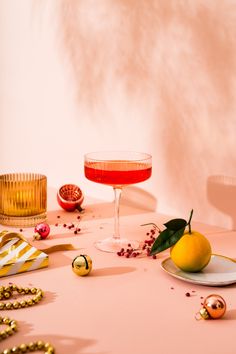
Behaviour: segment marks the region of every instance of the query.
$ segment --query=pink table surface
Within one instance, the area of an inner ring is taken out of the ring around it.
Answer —
[[[174,278],[164,272],[160,266],[161,261],[170,254],[166,250],[155,260],[146,257],[128,259],[97,250],[93,244],[95,240],[106,237],[113,232],[113,210],[110,203],[100,202],[95,203],[87,198],[84,204],[86,209],[80,223],[81,232],[75,236],[71,230],[62,227],[62,223],[77,222],[77,213],[67,213],[57,207],[56,202],[51,204],[48,214],[48,221],[52,227],[49,239],[42,241],[33,241],[34,245],[39,248],[61,243],[70,243],[81,249],[50,254],[50,267],[0,279],[0,285],[7,285],[10,281],[22,286],[33,286],[42,288],[45,293],[44,299],[36,306],[25,309],[6,311],[1,311],[0,315],[16,319],[20,328],[16,334],[0,343],[0,349],[40,339],[52,343],[58,354],[127,354],[131,353],[142,354],[169,354],[176,353],[187,354],[191,353],[226,354],[236,354],[235,326],[236,322],[236,284],[225,287],[212,287],[190,284]],[[121,205],[121,230],[128,237],[141,240],[145,239],[147,228],[139,226],[143,223],[154,222],[160,226],[170,218],[144,209],[126,205]],[[236,257],[236,232],[226,230],[193,222],[193,228],[205,233],[212,244],[213,252]],[[220,320],[196,321],[195,316],[201,306],[202,298],[214,292],[224,297],[227,303],[227,311],[225,316]],[[93,261],[93,270],[88,277],[77,277],[71,270],[71,263],[75,256],[82,253],[90,255]],[[34,229],[28,228],[22,232],[31,243]],[[191,296],[186,298],[186,292],[190,292]],[[7,228],[0,226],[0,231]],[[8,227],[9,230],[20,230]],[[54,226],[57,221],[60,226]]]

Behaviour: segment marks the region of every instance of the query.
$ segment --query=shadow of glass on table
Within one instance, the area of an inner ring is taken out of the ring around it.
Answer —
[[[208,199],[212,205],[222,212],[230,217],[232,221],[231,226],[232,230],[236,230],[236,177],[232,177],[221,175],[213,175],[208,177],[207,182],[207,193]]]
[[[55,210],[48,210],[47,215],[47,219],[49,224],[74,222],[76,223],[80,219],[86,221],[96,219],[113,218],[114,216],[113,200],[107,201],[102,200],[93,198],[85,197],[83,205],[84,211],[80,213],[79,211],[69,212],[59,208]],[[134,186],[127,186],[123,191],[121,198],[120,211],[120,216],[137,215],[142,213],[153,212],[156,210],[157,204],[157,199],[150,193],[138,187]]]

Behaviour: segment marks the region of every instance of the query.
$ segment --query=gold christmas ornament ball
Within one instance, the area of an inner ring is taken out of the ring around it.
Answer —
[[[72,269],[75,274],[81,276],[85,276],[89,274],[92,269],[92,259],[87,255],[80,255],[76,257],[75,257],[72,263]]]
[[[226,310],[226,303],[224,299],[219,295],[214,294],[210,294],[212,295],[207,296],[204,301],[203,306],[200,310],[199,312],[200,316],[204,319],[216,319],[220,318],[225,314]]]

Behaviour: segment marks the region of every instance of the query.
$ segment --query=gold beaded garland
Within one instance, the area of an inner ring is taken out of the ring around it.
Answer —
[[[18,294],[25,295],[29,294],[34,295],[32,298],[26,300],[10,302],[0,302],[0,310],[5,310],[18,309],[22,307],[26,307],[35,305],[36,304],[41,300],[43,296],[43,292],[41,289],[33,287],[34,288],[23,288],[16,285],[5,286],[7,287],[1,286],[0,289],[0,300],[6,300],[10,299],[13,295],[13,292],[17,292]]]
[[[46,343],[42,341],[38,341],[34,342],[30,342],[29,344],[26,344],[22,343],[21,345],[12,347],[13,348],[6,349],[1,352],[0,353],[1,354],[9,354],[16,353],[18,354],[31,352],[38,351],[42,351],[46,354],[53,354],[55,353],[55,349],[54,348],[50,343]]]
[[[43,296],[43,292],[41,289],[33,287],[34,288],[23,288],[13,284],[8,286],[0,286],[0,310],[7,310],[23,308],[37,304],[41,300]],[[38,351],[42,351],[46,354],[55,354],[55,349],[50,343],[46,343],[40,340],[35,342],[31,342],[27,344],[22,343],[21,345],[6,349],[0,352],[0,354],[12,354],[14,353],[18,354],[31,352]],[[0,325],[5,325],[8,327],[5,329],[0,331],[0,342],[13,334],[17,331],[17,325],[16,321],[11,319],[7,317],[0,317]],[[10,302],[9,299],[12,297],[14,292],[22,295],[29,294],[34,296],[26,300],[16,301]],[[2,300],[9,300],[7,302],[2,302]]]
[[[17,331],[17,325],[15,320],[11,320],[10,318],[6,317],[0,317],[0,325],[5,325],[8,327],[4,330],[0,331],[0,341],[6,338],[11,335],[15,332]]]

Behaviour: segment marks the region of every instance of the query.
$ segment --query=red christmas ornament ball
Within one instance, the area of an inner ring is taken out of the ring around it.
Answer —
[[[80,211],[80,212],[83,210],[81,206],[83,202],[84,198],[83,192],[82,191],[77,185],[71,184],[66,184],[62,186],[58,189],[57,196],[57,200],[60,207],[67,211],[72,212],[76,210],[76,209]]]
[[[48,224],[44,222],[45,223],[40,223],[36,225],[34,230],[36,234],[38,234],[42,239],[46,239],[50,232],[50,226]]]

